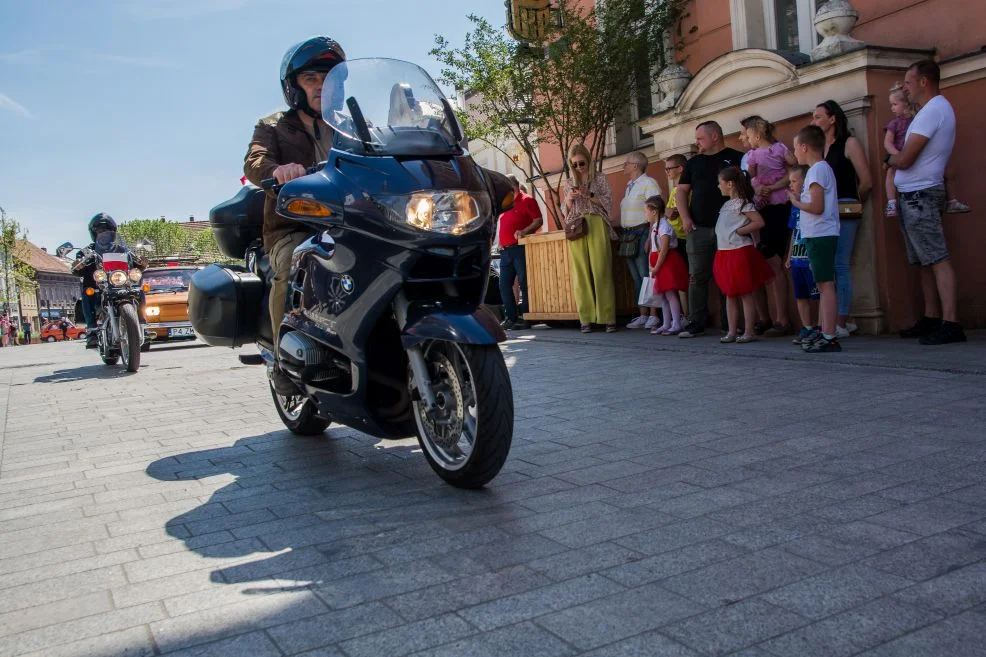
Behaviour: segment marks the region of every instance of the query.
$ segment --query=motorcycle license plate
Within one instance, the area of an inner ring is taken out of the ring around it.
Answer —
[[[170,328],[168,331],[168,337],[194,337],[194,333],[192,328],[188,327],[182,327],[180,328]]]

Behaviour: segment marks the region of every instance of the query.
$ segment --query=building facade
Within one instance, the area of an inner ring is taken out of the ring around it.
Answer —
[[[22,241],[20,251],[24,260],[36,273],[36,290],[21,292],[21,310],[27,320],[31,322],[36,332],[40,332],[41,327],[46,319],[61,316],[72,318],[76,301],[81,295],[80,278],[73,274],[67,262],[49,253],[44,249],[26,241]]]
[[[973,209],[969,214],[945,214],[945,232],[958,278],[960,321],[967,327],[986,327],[986,270],[978,251],[986,236],[986,187],[976,181],[986,147],[986,134],[979,129],[981,103],[986,97],[986,3],[961,0],[829,0],[693,0],[687,4],[676,45],[675,64],[662,71],[650,100],[654,113],[634,121],[639,130],[632,142],[611,143],[603,167],[613,188],[615,213],[626,185],[621,166],[629,150],[642,150],[653,163],[648,173],[664,184],[661,160],[674,153],[694,154],[694,129],[701,121],[715,120],[723,127],[729,146],[737,147],[741,118],[758,113],[778,126],[778,137],[790,145],[796,131],[808,123],[815,106],[828,99],[836,100],[847,112],[853,134],[864,144],[874,185],[861,224],[853,261],[855,291],[851,310],[862,330],[873,334],[908,327],[921,313],[919,272],[907,265],[897,220],[883,217],[885,198],[882,167],[884,127],[892,118],[887,97],[889,89],[902,79],[909,64],[924,58],[933,58],[942,66],[942,92],[955,108],[958,124],[957,140],[950,164],[955,176],[949,196],[960,198]],[[544,151],[543,155],[561,163],[561,153]]]

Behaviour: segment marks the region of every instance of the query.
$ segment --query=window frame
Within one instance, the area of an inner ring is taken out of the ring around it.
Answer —
[[[817,35],[813,23],[817,8],[818,0],[796,0],[798,12],[798,36],[800,51],[809,55],[811,51],[818,43]],[[767,49],[774,50],[778,49],[777,9],[776,0],[763,0],[764,31]]]

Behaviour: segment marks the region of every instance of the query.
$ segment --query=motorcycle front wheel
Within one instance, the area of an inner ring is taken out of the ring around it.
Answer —
[[[120,306],[121,333],[120,340],[120,351],[124,367],[129,372],[137,372],[140,365],[141,341],[141,333],[136,309],[131,303],[125,303]]]
[[[463,489],[479,489],[496,476],[505,462],[511,446],[514,420],[513,395],[508,370],[497,345],[476,346],[436,341],[422,346],[436,402],[436,407],[430,410],[413,374],[409,374],[414,416],[418,430],[418,439],[429,465],[447,483]]]
[[[321,434],[326,430],[330,423],[317,415],[317,411],[313,402],[303,395],[281,395],[276,392],[271,383],[270,388],[276,410],[283,424],[294,434],[304,436],[313,436]]]

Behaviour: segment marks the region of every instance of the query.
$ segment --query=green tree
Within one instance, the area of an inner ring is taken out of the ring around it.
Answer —
[[[28,264],[29,250],[26,245],[27,234],[16,220],[11,217],[0,206],[0,304],[5,304],[9,308],[19,307],[20,294],[38,289],[36,271]]]
[[[553,185],[539,155],[538,142],[556,145],[564,155],[574,143],[585,143],[592,153],[594,162],[601,164],[605,132],[641,94],[647,93],[666,62],[666,33],[674,28],[680,17],[684,0],[606,0],[586,9],[571,0],[557,0],[555,21],[548,21],[536,42],[520,44],[479,16],[468,16],[474,27],[461,48],[454,48],[446,38],[437,34],[431,53],[442,66],[442,82],[472,92],[461,115],[469,139],[478,139],[496,148],[507,137],[517,141],[530,159],[535,174],[545,180],[548,206],[558,224],[557,209],[560,204],[561,180]]]
[[[175,222],[170,222],[160,219],[134,219],[120,224],[118,232],[131,248],[144,238],[153,245],[146,252],[149,258],[192,257],[198,262],[207,262],[228,263],[234,261],[220,254],[212,229],[192,231]]]

